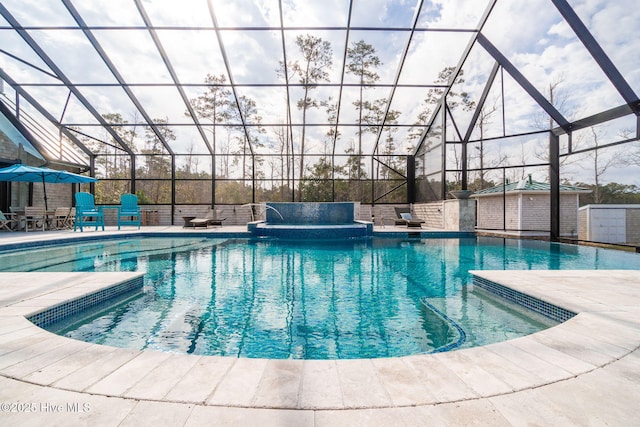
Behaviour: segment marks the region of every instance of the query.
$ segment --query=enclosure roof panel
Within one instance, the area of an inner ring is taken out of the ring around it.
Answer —
[[[17,110],[27,106],[54,127],[79,137],[61,139],[61,144],[84,144],[95,155],[115,149],[131,155],[141,154],[149,138],[157,138],[164,151],[176,154],[198,153],[221,154],[221,141],[237,145],[226,152],[247,148],[246,153],[280,153],[284,134],[295,155],[343,154],[358,149],[363,155],[382,154],[405,155],[418,147],[420,134],[427,131],[441,96],[447,94],[452,117],[460,118],[460,136],[479,134],[464,128],[471,120],[495,61],[502,69],[489,98],[508,119],[506,129],[522,130],[535,121],[560,125],[567,131],[573,122],[628,103],[630,111],[640,112],[635,91],[640,91],[640,75],[636,70],[633,52],[640,50],[640,41],[630,36],[632,31],[608,31],[619,26],[631,30],[640,19],[640,13],[633,0],[589,2],[582,0],[533,0],[525,2],[478,0],[201,0],[178,2],[171,0],[4,0],[0,7],[0,77],[16,117],[23,117]],[[560,85],[565,101],[561,106],[546,91],[551,84]],[[457,97],[468,95],[476,103],[465,110]]]

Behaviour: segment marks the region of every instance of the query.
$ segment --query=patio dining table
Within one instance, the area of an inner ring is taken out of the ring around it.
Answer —
[[[18,224],[17,229],[21,231],[27,231],[26,224],[27,215],[26,214],[26,209],[22,208],[18,209],[12,209],[12,212],[15,216]],[[47,230],[53,230],[57,229],[53,223],[55,220],[55,209],[51,209],[45,210],[43,207],[41,211],[44,215],[45,224],[44,229]]]

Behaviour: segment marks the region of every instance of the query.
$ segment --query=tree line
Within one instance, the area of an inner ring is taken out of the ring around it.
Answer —
[[[209,159],[196,154],[192,145],[175,165],[165,144],[172,145],[177,138],[166,117],[153,119],[153,126],[137,127],[138,117],[131,117],[131,123],[117,112],[103,116],[127,147],[122,147],[113,136],[105,131],[103,141],[87,137],[83,142],[96,154],[97,175],[103,179],[96,186],[96,199],[109,204],[119,194],[127,191],[131,170],[135,170],[136,190],[143,203],[168,203],[171,199],[171,178],[175,168],[176,198],[182,203],[242,203],[267,200],[296,200],[301,201],[344,200],[379,201],[401,203],[407,200],[406,189],[401,185],[406,176],[406,155],[396,155],[399,111],[386,108],[388,98],[366,100],[365,92],[381,79],[377,71],[382,64],[374,47],[363,40],[351,43],[347,50],[345,72],[356,77],[359,84],[358,97],[351,105],[356,111],[356,137],[350,140],[343,159],[336,152],[336,144],[342,137],[338,128],[338,104],[334,98],[321,99],[317,89],[321,83],[328,82],[333,56],[331,44],[321,38],[307,34],[297,36],[298,59],[280,63],[276,72],[289,83],[296,81],[302,89],[302,95],[294,104],[302,116],[299,136],[292,133],[289,110],[282,121],[282,126],[270,126],[268,136],[255,100],[245,95],[236,98],[230,89],[225,74],[208,74],[204,80],[205,91],[190,100],[185,115],[190,116],[192,110],[209,134]],[[307,129],[309,113],[313,108],[325,114],[329,129],[320,143],[323,153],[310,153]],[[420,113],[408,135],[412,145],[419,136],[431,113],[430,104],[442,94],[442,88],[430,88]],[[363,153],[363,136],[368,134],[381,134],[374,153]],[[446,80],[454,69],[450,68],[441,72],[440,79]],[[214,176],[216,180],[214,201],[211,187]],[[266,150],[273,155],[263,156],[255,153]]]

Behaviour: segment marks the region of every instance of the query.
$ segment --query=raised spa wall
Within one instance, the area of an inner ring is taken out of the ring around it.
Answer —
[[[269,224],[310,225],[343,225],[352,224],[357,220],[359,216],[357,203],[351,202],[311,202],[307,203],[267,202],[266,221]]]
[[[268,202],[265,209],[265,221],[256,221],[248,224],[248,231],[257,236],[264,237],[273,237],[303,239],[312,238],[341,238],[364,237],[373,235],[373,225],[370,221],[359,221],[359,203],[351,202],[336,202],[284,203]]]

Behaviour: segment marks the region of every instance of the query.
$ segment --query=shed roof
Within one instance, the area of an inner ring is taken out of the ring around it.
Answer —
[[[508,183],[505,185],[500,185],[479,191],[473,194],[471,197],[483,196],[506,192],[506,193],[525,192],[531,192],[550,193],[550,185],[549,183],[533,181],[530,176],[527,178],[518,182]],[[560,192],[567,193],[589,193],[591,190],[581,187],[569,185],[560,185]]]

